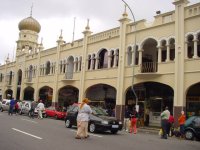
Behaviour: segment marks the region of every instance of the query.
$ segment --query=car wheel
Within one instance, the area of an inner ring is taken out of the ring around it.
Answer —
[[[46,113],[42,116],[45,118],[49,117],[48,116]]]
[[[66,129],[67,128],[71,128],[72,126],[71,122],[68,118],[65,122]]]
[[[113,134],[117,134],[118,130],[111,130],[112,135]]]
[[[96,131],[96,127],[94,123],[91,123],[89,126],[89,132],[94,133]]]
[[[55,119],[58,120],[58,116],[56,115],[55,114]]]
[[[3,108],[1,108],[1,112],[3,112]]]
[[[194,139],[194,135],[193,131],[189,130],[188,129],[185,133],[185,138],[188,140],[193,140]]]

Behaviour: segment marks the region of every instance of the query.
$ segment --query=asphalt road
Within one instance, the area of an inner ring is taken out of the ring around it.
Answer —
[[[200,141],[192,141],[182,140],[175,138],[169,138],[166,140],[162,139],[157,135],[143,133],[131,134],[122,131],[115,135],[108,133],[90,134],[90,137],[87,139],[79,140],[74,138],[76,133],[76,129],[69,129],[64,127],[64,121],[60,120],[50,119],[52,118],[46,118],[42,120],[36,119],[30,119],[26,116],[22,116],[18,115],[8,116],[7,112],[0,112],[0,150],[65,150],[76,150],[80,149],[87,150],[129,150],[133,149],[138,150],[191,150],[200,150]]]

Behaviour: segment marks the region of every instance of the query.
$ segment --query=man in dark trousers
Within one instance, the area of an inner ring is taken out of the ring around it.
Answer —
[[[167,127],[170,114],[169,109],[168,111],[168,107],[165,107],[165,109],[161,114],[161,123],[162,133],[161,138],[163,139],[167,139]]]

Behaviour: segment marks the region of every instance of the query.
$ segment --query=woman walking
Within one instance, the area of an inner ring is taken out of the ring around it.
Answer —
[[[87,104],[89,104],[89,100],[86,98],[85,97],[80,105],[78,112],[77,121],[77,129],[78,127],[77,132],[75,139],[76,137],[76,139],[87,138],[89,137],[88,133],[88,129],[89,115],[90,113],[91,115],[92,111],[89,105]]]
[[[131,123],[130,128],[130,132],[131,134],[133,130],[134,134],[138,133],[137,132],[137,120],[138,114],[135,108],[133,108],[133,110],[130,115],[131,119],[130,117]]]

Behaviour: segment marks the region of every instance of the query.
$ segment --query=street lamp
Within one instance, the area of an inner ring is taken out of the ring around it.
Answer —
[[[121,1],[127,6],[131,13],[134,23],[135,30],[134,39],[134,52],[136,55],[136,30],[137,32],[136,27],[136,22],[135,17],[132,10],[128,4],[123,0]],[[135,72],[134,74],[135,64],[135,54],[134,56],[133,60],[134,58],[133,65],[133,71],[132,84],[131,88],[134,95],[136,99],[136,110],[139,111],[138,101],[138,97],[134,89],[134,76]]]

